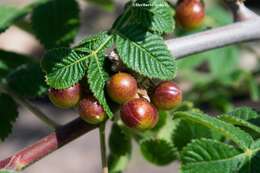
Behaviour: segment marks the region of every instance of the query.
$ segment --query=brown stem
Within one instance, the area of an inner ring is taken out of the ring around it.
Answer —
[[[45,137],[32,145],[20,151],[14,155],[4,160],[0,161],[0,169],[4,169],[16,171],[20,171],[49,154],[68,143],[84,134],[96,128],[98,126],[90,125],[86,123],[80,119],[77,119],[59,128],[54,132]]]

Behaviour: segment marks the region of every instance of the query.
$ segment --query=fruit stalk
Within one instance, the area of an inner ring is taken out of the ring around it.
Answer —
[[[59,128],[54,132],[45,137],[37,142],[12,156],[4,160],[0,161],[0,170],[5,169],[13,171],[21,171],[35,162],[39,160],[58,149],[62,147],[66,144],[70,142],[84,134],[96,128],[98,126],[88,124],[86,123],[82,120],[78,118],[78,119],[75,120]]]

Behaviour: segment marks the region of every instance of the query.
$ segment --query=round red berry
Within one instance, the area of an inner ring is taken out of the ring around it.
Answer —
[[[88,96],[86,97],[80,101],[79,106],[79,113],[81,118],[88,123],[93,124],[98,124],[102,122],[106,119],[106,114],[103,108],[96,99],[92,96]]]
[[[204,4],[200,1],[202,0],[180,0],[176,8],[176,17],[178,24],[184,28],[185,29],[194,29],[200,27],[203,23],[205,16],[205,9]]]
[[[69,88],[65,89],[55,89],[53,88],[49,89],[48,94],[50,101],[56,106],[60,108],[71,108],[77,105],[80,99],[81,95],[81,91],[80,84],[77,84]]]
[[[130,128],[132,128],[138,130],[145,130],[153,128],[156,124],[158,120],[158,113],[155,107],[152,105],[146,100],[142,98],[137,98],[132,100],[131,100],[123,105],[121,108],[121,109],[120,113],[122,121]]]
[[[108,81],[107,86],[107,92],[111,99],[117,103],[121,104],[126,102],[135,97],[137,93],[137,88],[138,88],[136,79],[132,76],[129,74],[120,72],[112,76],[112,78]]]
[[[152,103],[159,109],[165,110],[169,110],[174,108],[182,102],[182,93],[181,89],[173,82],[171,81],[167,81],[159,84],[155,89],[152,96]]]

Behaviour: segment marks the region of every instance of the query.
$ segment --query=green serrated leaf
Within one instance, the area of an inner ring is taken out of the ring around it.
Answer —
[[[110,109],[106,100],[104,90],[106,82],[108,79],[108,75],[105,71],[103,65],[104,67],[104,55],[100,55],[94,54],[91,58],[89,63],[87,75],[88,79],[89,86],[94,95],[98,100],[99,102],[103,107],[109,117],[112,118],[113,116],[113,114]]]
[[[194,139],[205,138],[209,138],[212,136],[211,133],[210,129],[207,128],[198,124],[191,122],[187,122],[183,120],[182,120],[178,123],[177,127],[172,135],[172,140],[174,144],[178,149],[180,151],[184,147],[190,142]]]
[[[85,72],[87,65],[88,58],[76,53],[74,50],[67,48],[57,48],[59,49],[54,49],[50,50],[45,54],[43,59],[42,62],[42,67],[44,71],[46,74],[46,80],[47,84],[51,86],[52,88],[61,89],[68,88],[72,86],[82,79],[85,74]]]
[[[108,79],[108,75],[104,68],[105,53],[105,49],[111,45],[112,41],[112,36],[110,36],[105,33],[100,33],[94,36],[93,36],[88,39],[84,40],[79,46],[74,49],[89,54],[84,57],[89,59],[89,63],[87,72],[87,76],[90,89],[99,102],[103,107],[109,117],[111,118],[113,117],[113,113],[110,109],[105,97],[104,89],[106,82]]]
[[[0,50],[0,78],[4,78],[6,75],[19,66],[23,64],[30,63],[32,62],[31,59],[24,55],[18,54],[16,53],[3,50]]]
[[[181,170],[182,173],[208,173],[209,171],[212,173],[233,173],[238,171],[246,161],[247,157],[244,153],[241,154],[238,150],[231,146],[220,142],[209,139],[198,139],[200,140],[195,140],[186,147],[183,150],[181,154],[181,159],[182,163]]]
[[[131,143],[131,139],[129,135],[125,132],[123,130],[120,126],[114,123],[112,127],[109,139],[109,143],[110,151],[113,155],[126,155],[131,152],[132,147]]]
[[[146,31],[137,26],[128,26],[115,32],[115,39],[116,47],[120,56],[121,60],[131,69],[141,74],[150,78],[158,78],[164,80],[169,80],[175,77],[176,70],[176,66],[174,58],[171,55],[163,41],[163,39],[159,36]]]
[[[247,133],[236,127],[231,124],[227,123],[216,118],[211,117],[207,115],[201,113],[189,112],[178,112],[174,114],[175,119],[176,118],[179,118],[196,123],[200,124],[218,132],[227,138],[230,139],[238,145],[241,149],[246,150],[250,147],[253,142],[253,138]]]
[[[32,98],[41,96],[46,93],[48,88],[44,80],[44,75],[41,69],[39,64],[25,64],[20,66],[10,73],[7,78],[7,82],[10,89],[19,95],[25,97]]]
[[[16,104],[14,100],[9,96],[5,94],[0,94],[0,108],[1,106],[0,113],[0,140],[2,140],[2,141],[10,134],[12,130],[13,124],[15,122],[18,115],[18,109]]]
[[[65,47],[69,46],[70,43],[72,43],[79,29],[79,8],[78,3],[74,0],[52,0],[39,6],[33,10],[32,19],[32,27],[36,36],[46,48]]]
[[[154,164],[161,166],[169,164],[175,160],[177,158],[176,153],[176,148],[170,143],[165,140],[161,139],[149,139],[141,142],[140,147],[141,147],[141,151],[145,159]]]
[[[250,108],[246,107],[240,107],[242,108],[238,108],[231,112],[223,115],[219,116],[219,120],[220,119],[226,122],[230,123],[234,125],[245,127],[250,129],[260,134],[260,127],[257,126],[247,121],[255,119],[260,118],[260,116],[254,111]]]
[[[173,10],[168,4],[165,0],[137,0],[137,1],[133,3],[131,7],[130,18],[128,22],[128,23],[133,24],[139,24],[146,28],[159,33],[169,33],[173,32],[174,28],[174,12]]]
[[[111,43],[112,38],[113,37],[109,36],[107,32],[101,32],[94,35],[88,37],[84,39],[73,49],[77,51],[77,52],[88,53],[88,54],[95,53],[100,53],[98,52],[104,53],[104,50],[112,45],[112,41]]]

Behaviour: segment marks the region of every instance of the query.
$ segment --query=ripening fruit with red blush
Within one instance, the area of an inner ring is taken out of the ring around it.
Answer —
[[[155,89],[152,96],[152,102],[158,109],[165,110],[169,110],[174,108],[182,102],[182,92],[180,88],[174,82],[170,81],[166,81],[159,84]]]
[[[200,1],[202,0],[180,0],[177,5],[176,10],[176,19],[179,25],[180,25],[185,29],[191,30],[200,27],[203,23],[205,16],[205,8],[203,2]]]
[[[106,114],[103,108],[96,99],[92,96],[88,96],[86,97],[80,101],[79,106],[79,112],[81,119],[82,119],[88,123],[93,124],[98,124],[102,122],[106,119]]]
[[[107,86],[107,92],[110,98],[117,103],[121,104],[126,102],[135,97],[137,93],[137,88],[138,88],[136,79],[132,76],[129,74],[120,72],[112,76],[112,78],[108,81]]]
[[[157,124],[158,118],[158,113],[155,107],[146,100],[142,98],[136,98],[132,100],[131,100],[123,105],[121,108],[120,113],[121,118],[124,123],[130,128],[131,128],[142,131],[147,130],[152,128]]]
[[[48,96],[51,102],[56,106],[60,108],[71,108],[77,105],[79,102],[81,95],[81,89],[80,84],[77,84],[69,88],[65,89],[58,89],[50,88],[48,91]]]

